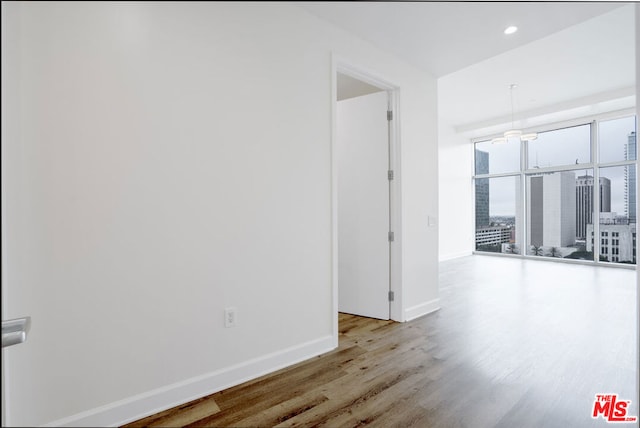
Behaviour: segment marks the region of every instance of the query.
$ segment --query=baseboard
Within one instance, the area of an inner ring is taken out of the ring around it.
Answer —
[[[329,351],[335,348],[335,341],[333,336],[327,336],[322,338],[276,352],[242,363],[144,393],[49,423],[43,426],[57,427],[120,426],[204,396],[217,392],[300,362]]]
[[[433,299],[433,300],[416,305],[409,308],[405,309],[404,320],[409,321],[436,311],[440,309],[439,303],[439,299]]]
[[[453,253],[455,254],[440,255],[439,258],[439,262],[446,261],[472,255],[472,251],[463,251],[465,252]]]

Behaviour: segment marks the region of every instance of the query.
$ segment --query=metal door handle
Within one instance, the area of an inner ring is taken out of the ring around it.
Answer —
[[[11,319],[13,320],[2,321],[2,348],[24,342],[27,338],[27,333],[29,332],[31,321],[31,317],[23,317],[25,318]]]

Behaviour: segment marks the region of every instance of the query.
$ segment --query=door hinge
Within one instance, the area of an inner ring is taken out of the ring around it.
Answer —
[[[394,180],[394,171],[392,170],[388,170],[388,179],[389,181]]]
[[[388,240],[389,242],[393,242],[395,239],[394,232],[388,232]]]
[[[387,120],[389,121],[393,120],[393,111],[389,110],[387,112]]]
[[[388,299],[391,303],[392,301],[393,303],[395,296],[393,291],[389,291],[388,294]]]

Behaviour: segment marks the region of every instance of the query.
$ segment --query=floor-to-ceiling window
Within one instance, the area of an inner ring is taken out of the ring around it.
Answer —
[[[636,120],[634,115],[611,119],[594,121],[540,132],[535,140],[528,141],[512,140],[496,144],[488,140],[475,142],[475,203],[476,251],[515,254],[530,256],[575,259],[603,262],[635,264],[636,244]]]
[[[601,181],[600,198],[603,202],[600,207],[599,231],[598,229],[600,247],[598,260],[606,262],[636,264],[636,161],[637,157],[636,118],[632,116],[598,122],[598,144],[599,155],[598,174]],[[595,248],[596,232],[592,225],[587,232],[591,249]],[[590,240],[595,240],[593,245]]]
[[[523,147],[526,151],[526,166],[525,170],[526,182],[526,254],[536,256],[561,257],[592,259],[593,255],[585,250],[583,229],[590,218],[587,214],[593,212],[593,206],[585,203],[584,196],[592,193],[588,187],[581,184],[593,179],[593,170],[589,167],[593,162],[591,146],[591,124],[582,125],[541,132],[536,140],[526,142]]]
[[[496,252],[517,253],[520,246],[517,232],[519,225],[516,224],[516,213],[518,206],[518,197],[520,185],[520,148],[516,145],[494,145],[487,141],[476,143],[475,150],[475,172],[478,177],[475,181],[476,233],[476,249],[480,251]]]

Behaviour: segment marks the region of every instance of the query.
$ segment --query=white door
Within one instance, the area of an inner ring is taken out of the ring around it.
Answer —
[[[339,296],[338,307],[340,312],[382,319],[389,319],[389,233],[389,183],[387,173],[389,166],[388,130],[387,117],[388,95],[383,91],[337,102],[338,212],[338,282]]]

